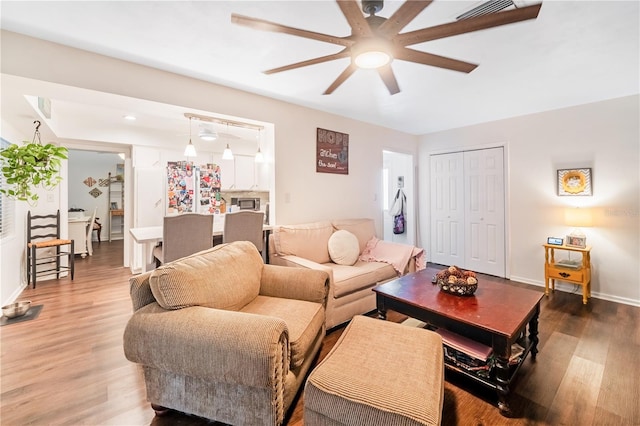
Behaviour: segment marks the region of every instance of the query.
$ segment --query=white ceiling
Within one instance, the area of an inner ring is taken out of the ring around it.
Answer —
[[[544,1],[537,19],[416,45],[415,49],[480,64],[472,73],[466,74],[397,60],[391,64],[402,92],[391,96],[376,72],[359,70],[331,95],[321,95],[349,63],[344,59],[266,76],[260,71],[340,51],[341,47],[283,34],[267,33],[232,24],[229,15],[236,13],[313,31],[339,36],[349,36],[350,28],[335,1],[60,1],[28,2],[2,0],[0,4],[1,25],[3,29],[256,93],[418,135],[436,131],[639,93],[640,43],[639,29],[640,1]],[[96,94],[77,96],[60,92],[54,97],[60,106],[60,129],[67,138],[91,139],[104,132],[99,139],[126,141],[127,125],[99,118],[104,109],[124,110],[140,107],[148,132],[174,125],[173,134],[187,133],[184,121],[172,107],[115,96]],[[476,1],[444,1],[436,1],[417,16],[402,32],[453,21],[457,15],[481,3]],[[403,2],[387,1],[380,15],[389,17]],[[17,79],[12,89],[18,93],[21,89]],[[65,114],[76,118],[66,121]]]

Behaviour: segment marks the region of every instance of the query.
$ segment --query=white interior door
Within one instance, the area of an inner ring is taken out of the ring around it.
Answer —
[[[475,271],[505,277],[505,237],[504,170],[503,147],[488,149],[433,155],[430,160],[431,214],[430,226],[431,230],[430,257],[432,262],[445,265],[455,265]]]
[[[493,148],[464,152],[465,211],[465,267],[472,270],[498,276],[505,277],[504,189],[504,179],[503,148]]]
[[[463,152],[431,156],[430,162],[431,204],[431,230],[430,257],[432,262],[447,265],[458,265],[462,267],[464,262],[464,196],[463,173]]]

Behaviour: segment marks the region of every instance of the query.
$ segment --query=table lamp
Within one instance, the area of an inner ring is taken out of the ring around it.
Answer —
[[[593,224],[592,209],[584,208],[567,208],[565,211],[565,223],[569,226],[571,226],[575,229],[567,236],[566,245],[584,248],[586,245],[586,237],[580,228],[587,227],[591,227]]]

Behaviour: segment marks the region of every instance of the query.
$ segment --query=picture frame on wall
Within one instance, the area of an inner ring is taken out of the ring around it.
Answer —
[[[557,170],[557,190],[559,196],[592,196],[592,177],[591,168],[579,168],[577,169],[561,169]]]
[[[349,175],[349,135],[344,133],[320,128],[317,128],[316,140],[316,172]]]

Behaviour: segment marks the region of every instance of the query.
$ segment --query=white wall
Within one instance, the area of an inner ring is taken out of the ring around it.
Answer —
[[[2,30],[2,73],[122,95],[271,123],[275,126],[274,154],[275,180],[270,187],[276,188],[272,211],[277,211],[277,224],[296,223],[330,218],[371,217],[375,219],[378,233],[382,231],[382,214],[378,200],[381,196],[382,150],[386,148],[416,155],[418,137],[411,135],[225,87],[39,40]],[[315,173],[316,131],[318,127],[350,134],[349,175]],[[48,66],[33,66],[43,62]]]
[[[420,182],[428,182],[429,153],[499,144],[507,146],[508,234],[508,267],[511,279],[544,286],[544,252],[542,246],[548,236],[564,237],[572,230],[564,224],[564,209],[568,206],[591,207],[594,212],[594,227],[584,229],[588,244],[592,245],[592,296],[640,306],[640,97],[636,95],[612,100],[530,115],[421,136],[419,150]],[[593,196],[569,197],[557,195],[556,169],[591,167],[593,176]],[[429,189],[427,185],[420,185],[421,241],[424,246],[429,238]]]

